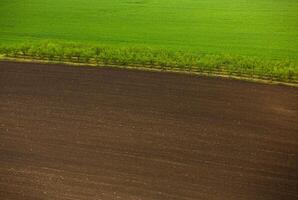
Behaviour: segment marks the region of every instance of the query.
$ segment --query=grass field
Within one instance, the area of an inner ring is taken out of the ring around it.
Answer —
[[[266,60],[266,63],[273,61],[286,64],[279,70],[285,73],[298,74],[297,66],[298,54],[298,0],[292,0],[156,0],[32,0],[0,0],[0,45],[5,46],[25,43],[49,41],[54,43],[58,41],[59,45],[70,42],[76,43],[81,47],[87,44],[91,46],[103,46],[118,50],[130,48],[139,48],[136,53],[149,48],[162,49],[158,52],[178,52],[191,52],[195,56],[199,54],[220,55],[227,55],[235,57],[241,56],[256,59]],[[286,67],[291,61],[291,69]],[[181,53],[184,55],[189,53]]]

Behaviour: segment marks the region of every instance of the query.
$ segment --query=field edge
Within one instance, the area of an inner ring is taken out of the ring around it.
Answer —
[[[101,44],[85,44],[76,42],[58,41],[46,40],[37,42],[30,41],[26,42],[10,44],[4,44],[0,45],[0,54],[2,58],[25,60],[50,61],[56,63],[88,64],[98,66],[120,66],[128,68],[136,68],[163,71],[174,71],[195,74],[201,74],[232,77],[239,77],[252,80],[259,79],[269,81],[282,82],[298,84],[298,63],[292,60],[270,60],[263,58],[224,54],[208,54],[196,51],[187,51],[185,50],[175,51],[167,49],[135,46],[127,46],[117,47]]]
[[[265,79],[240,76],[223,74],[219,73],[213,73],[201,72],[187,71],[175,70],[171,68],[161,68],[151,67],[151,68],[139,66],[129,65],[104,64],[102,63],[98,64],[86,63],[81,63],[66,61],[57,61],[45,60],[33,58],[28,58],[8,57],[0,54],[0,62],[12,62],[23,63],[46,64],[59,64],[63,65],[83,67],[86,66],[90,67],[107,68],[123,69],[130,70],[147,71],[151,72],[166,73],[170,73],[183,74],[195,76],[208,77],[221,78],[228,79],[237,80],[255,83],[275,85],[281,85],[298,88],[298,83],[272,80]]]

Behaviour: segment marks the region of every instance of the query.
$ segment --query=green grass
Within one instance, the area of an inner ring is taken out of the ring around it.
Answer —
[[[186,61],[190,55],[197,56],[197,60],[207,55],[209,56],[209,69],[217,68],[217,60],[226,60],[226,57],[231,57],[235,60],[241,60],[254,67],[264,64],[260,73],[252,72],[258,75],[268,76],[273,71],[281,71],[277,75],[281,77],[292,77],[292,73],[297,74],[298,50],[298,0],[292,0],[0,0],[0,46],[11,46],[17,47],[25,42],[31,46],[48,46],[40,44],[50,41],[56,45],[69,47],[69,43],[76,43],[75,48],[82,48],[81,53],[96,46],[110,50],[105,60],[109,60],[114,51],[119,52],[128,52],[144,59],[126,59],[125,64],[145,63],[149,62],[147,56],[156,56],[155,60],[160,60],[155,64],[172,63],[182,65],[186,63],[178,60],[177,55],[184,56]],[[234,72],[244,71],[244,64],[237,66],[233,60],[233,67],[224,67],[228,70],[234,70]],[[161,60],[163,56],[157,53],[164,53],[174,55],[171,59]],[[197,66],[200,62],[196,62],[192,66]],[[255,61],[259,64],[251,64]]]

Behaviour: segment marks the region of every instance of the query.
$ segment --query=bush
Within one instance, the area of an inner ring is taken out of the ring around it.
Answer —
[[[116,47],[101,45],[82,44],[76,43],[56,41],[42,41],[40,42],[27,42],[19,44],[5,45],[0,45],[0,53],[10,57],[29,56],[33,58],[44,59],[56,61],[65,61],[85,63],[128,65],[140,65],[154,67],[161,67],[161,69],[172,68],[174,67],[182,71],[194,71],[212,73],[217,73],[236,74],[240,76],[249,76],[277,80],[298,82],[298,67],[297,63],[289,60],[280,61],[275,61],[258,58],[228,55],[209,55],[198,52],[184,51],[175,51],[163,49],[159,49],[135,47]]]

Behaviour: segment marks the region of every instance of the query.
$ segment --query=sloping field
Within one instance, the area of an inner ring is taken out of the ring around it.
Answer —
[[[2,0],[0,4],[0,53],[8,57],[24,57],[31,59],[54,60],[60,62],[79,62],[95,64],[128,66],[135,65],[163,68],[176,68],[180,71],[187,71],[229,75],[287,82],[298,82],[298,2],[294,0],[195,0],[72,0],[16,0],[12,1]]]
[[[204,200],[298,200],[298,168],[298,88],[256,84],[232,80],[225,80],[173,74],[84,67],[11,63],[0,62],[0,200],[38,200],[42,199],[59,200]]]
[[[64,0],[0,0],[0,43],[29,40],[56,39],[61,40],[87,42],[120,46],[142,46],[159,47],[175,49],[190,49],[214,54],[223,53],[230,53],[238,55],[245,55],[260,56],[270,58],[285,58],[298,59],[298,2],[293,0],[176,0]]]

